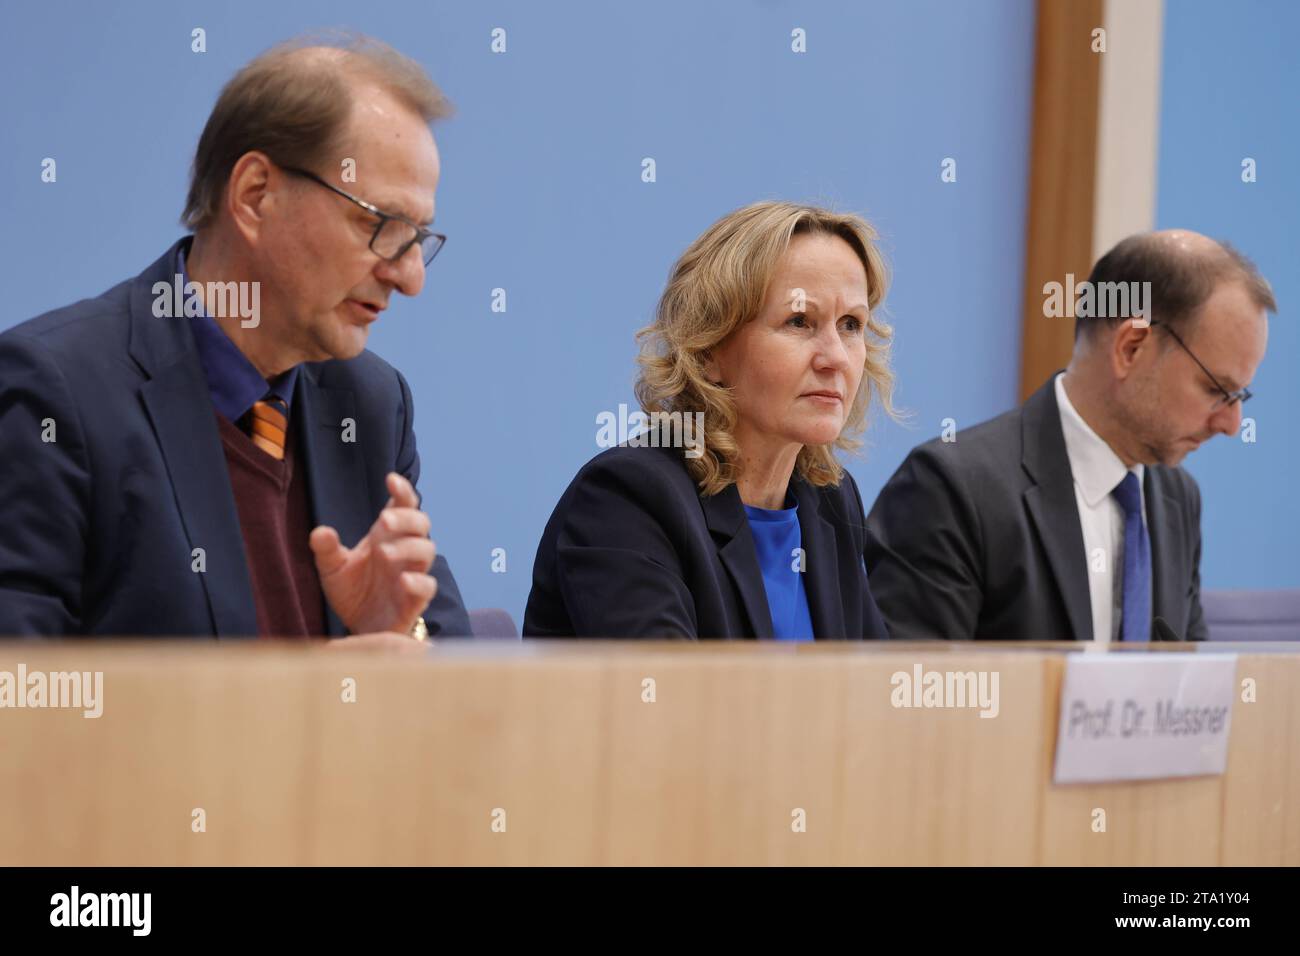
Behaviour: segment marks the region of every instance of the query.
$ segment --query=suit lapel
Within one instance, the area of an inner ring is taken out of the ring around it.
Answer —
[[[823,639],[843,639],[847,637],[839,574],[839,566],[834,528],[821,512],[825,500],[816,488],[796,475],[792,479],[794,493],[798,504],[802,546],[806,559],[804,585],[815,635]]]
[[[1163,483],[1156,480],[1153,467],[1147,467],[1145,471],[1144,492],[1146,503],[1146,517],[1151,549],[1152,579],[1152,617],[1162,617],[1174,628],[1185,627],[1186,613],[1181,597],[1180,581],[1185,552],[1179,547],[1186,538],[1182,532],[1181,513],[1175,502],[1163,493]]]
[[[374,496],[368,487],[359,449],[364,436],[356,435],[356,441],[344,442],[344,420],[357,421],[355,394],[352,390],[323,387],[320,383],[322,373],[319,366],[304,365],[295,388],[293,412],[301,441],[300,447],[306,473],[314,524],[334,527],[345,547],[353,547],[364,537],[378,512],[369,514]],[[326,628],[331,636],[343,636],[346,629],[326,600]]]
[[[163,455],[190,548],[191,554],[161,557],[165,560],[192,561],[192,549],[203,548],[205,569],[199,576],[206,593],[215,635],[222,637],[243,637],[257,635],[256,613],[238,516],[206,379],[197,355],[187,318],[155,318],[152,311],[154,281],[172,281],[177,246],[173,248],[133,282],[131,290],[131,327],[130,354],[148,377],[139,390]]]
[[[1071,472],[1055,396],[1054,376],[1025,402],[1022,418],[1022,466],[1036,484],[1024,492],[1025,505],[1035,526],[1066,608],[1073,640],[1091,640],[1093,636],[1085,549]]]
[[[773,630],[770,613],[756,550],[736,485],[733,483],[716,495],[700,497],[708,528],[718,543],[719,556],[741,598],[741,602],[749,619],[750,627],[756,638],[773,638]]]

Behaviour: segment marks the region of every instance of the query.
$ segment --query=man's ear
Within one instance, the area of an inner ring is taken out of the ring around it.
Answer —
[[[1116,379],[1125,380],[1133,373],[1135,369],[1156,347],[1154,328],[1146,320],[1129,318],[1122,321],[1114,333],[1111,344],[1110,356]]]
[[[225,209],[235,227],[248,243],[255,242],[265,224],[276,183],[284,183],[285,178],[274,166],[270,158],[260,151],[250,151],[239,158],[232,169],[227,184],[224,200]]]

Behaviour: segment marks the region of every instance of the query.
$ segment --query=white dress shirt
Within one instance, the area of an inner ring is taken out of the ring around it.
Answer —
[[[1064,373],[1056,377],[1054,386],[1071,472],[1084,543],[1094,639],[1100,643],[1118,640],[1121,626],[1123,592],[1124,510],[1111,493],[1130,469],[1137,477],[1139,488],[1143,487],[1144,466],[1140,463],[1129,469],[1102,438],[1083,420],[1070,401],[1063,385]],[[1145,494],[1142,498],[1143,523],[1146,527]]]

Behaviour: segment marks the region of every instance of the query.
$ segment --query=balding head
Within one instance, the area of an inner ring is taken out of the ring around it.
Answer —
[[[1126,463],[1175,465],[1214,434],[1233,435],[1241,424],[1241,402],[1267,347],[1267,312],[1277,309],[1271,289],[1250,261],[1231,247],[1185,229],[1139,234],[1123,240],[1097,262],[1088,280],[1095,302],[1120,303],[1119,309],[1094,309],[1077,319],[1075,346],[1065,385],[1082,416]],[[1127,295],[1103,295],[1101,290],[1127,289]]]
[[[196,232],[186,256],[186,268],[196,281],[245,282],[260,290],[263,322],[250,330],[225,320],[222,329],[267,380],[301,362],[350,359],[363,352],[370,329],[395,293],[415,297],[423,287],[427,262],[445,239],[432,231],[441,164],[430,123],[450,110],[444,98],[418,65],[380,42],[361,36],[330,43],[296,40],[263,54],[238,73],[222,92],[204,131],[197,152],[185,220]]]
[[[417,115],[426,125],[451,114],[451,105],[418,64],[377,39],[351,34],[298,38],[270,49],[241,69],[223,89],[201,136],[192,167],[191,184],[182,222],[197,233],[215,221],[231,171],[242,155],[258,150],[280,166],[312,169],[343,150],[356,102],[372,100],[357,92],[380,90],[393,102]]]
[[[1089,277],[1092,290],[1114,288],[1121,284],[1127,289],[1148,288],[1142,283],[1149,283],[1150,297],[1144,304],[1145,317],[1168,327],[1185,336],[1218,286],[1230,282],[1240,283],[1255,306],[1270,312],[1276,312],[1276,303],[1270,287],[1251,261],[1231,246],[1189,230],[1171,229],[1133,235],[1123,240],[1098,260]],[[1115,315],[1079,316],[1076,320],[1075,340],[1085,345],[1103,331],[1116,329],[1124,320],[1135,317],[1137,303],[1130,297],[1124,298],[1133,308]]]

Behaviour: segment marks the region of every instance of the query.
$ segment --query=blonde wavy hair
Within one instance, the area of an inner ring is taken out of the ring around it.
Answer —
[[[888,288],[888,269],[876,245],[879,236],[871,225],[860,216],[781,201],[764,201],[730,212],[697,238],[674,265],[652,323],[638,332],[640,370],[634,390],[645,414],[704,412],[704,448],[698,458],[686,457],[687,466],[705,496],[719,493],[739,477],[739,451],[733,432],[738,418],[730,390],[709,380],[706,371],[709,351],[759,314],[778,263],[796,235],[832,235],[845,240],[866,269],[869,313],[864,333],[867,348],[862,379],[839,437],[832,443],[804,446],[798,454],[795,472],[815,486],[838,485],[844,472],[834,450],[858,451],[873,391],[889,417],[898,418],[892,403],[894,377],[888,361],[893,329],[876,315]]]

